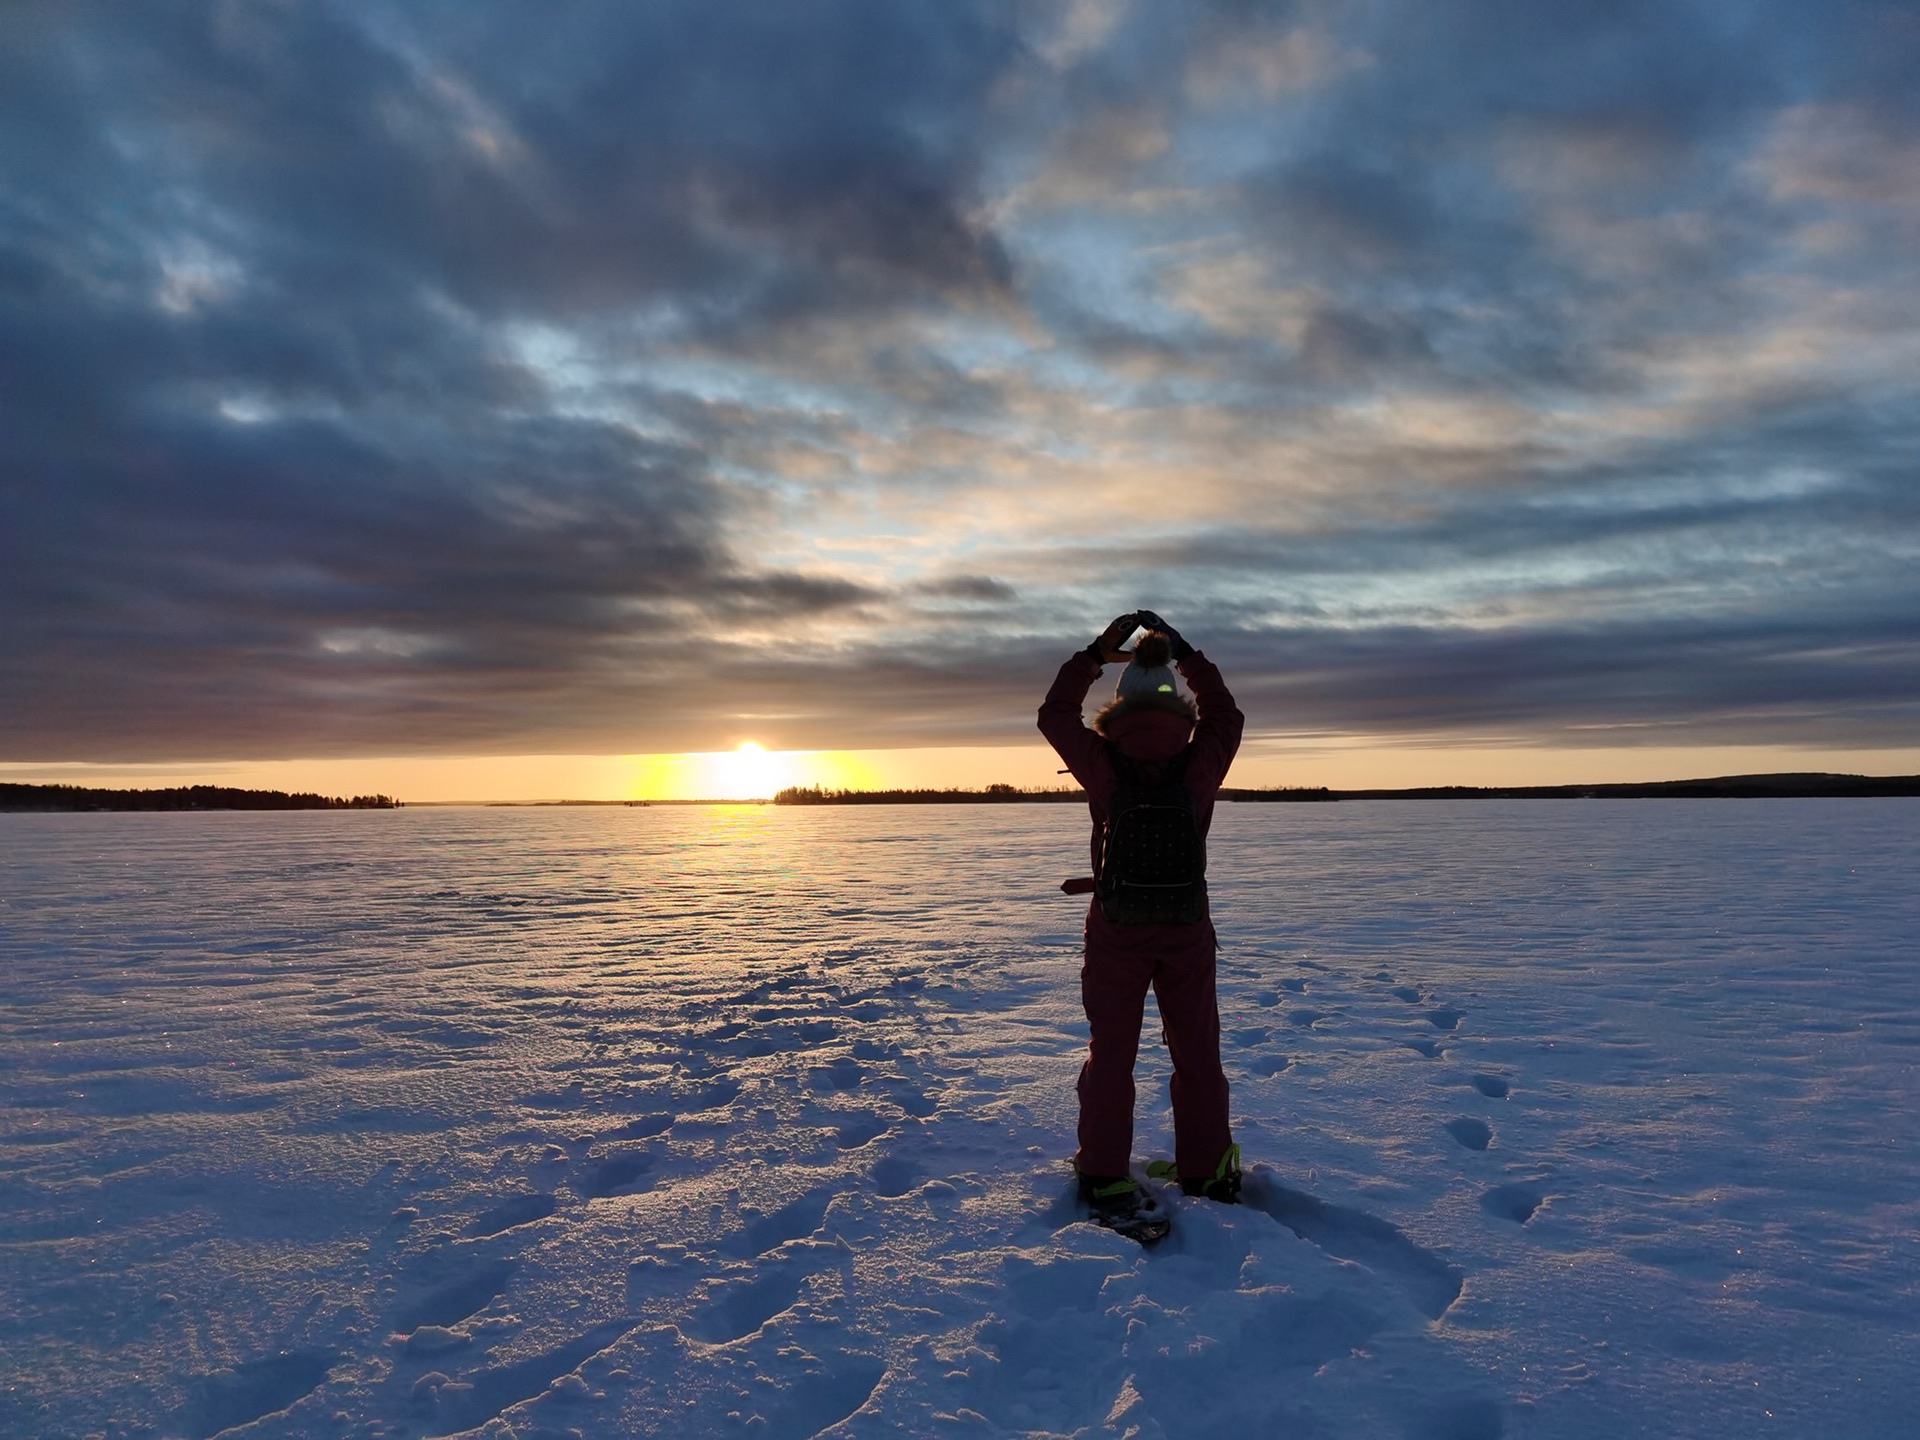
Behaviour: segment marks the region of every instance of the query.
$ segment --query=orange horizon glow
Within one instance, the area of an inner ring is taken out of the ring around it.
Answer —
[[[380,793],[413,803],[531,803],[561,801],[760,801],[791,785],[828,789],[980,789],[997,782],[1032,788],[1072,785],[1045,744],[846,751],[772,750],[750,741],[731,750],[672,754],[380,757],[119,764],[0,762],[0,780],[123,788],[153,788],[201,784],[346,795]],[[1810,771],[1879,775],[1920,774],[1920,750],[1821,750],[1780,746],[1557,748],[1523,744],[1467,746],[1392,737],[1268,737],[1249,737],[1234,765],[1228,783],[1247,787],[1312,786],[1347,789],[1450,785],[1578,784],[1689,779],[1738,774]]]

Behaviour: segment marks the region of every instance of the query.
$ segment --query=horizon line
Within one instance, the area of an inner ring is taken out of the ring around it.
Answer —
[[[1445,784],[1383,787],[1335,787],[1324,785],[1222,786],[1218,796],[1227,803],[1294,796],[1309,804],[1315,796],[1336,799],[1527,798],[1641,798],[1633,792],[1647,792],[1646,799],[1686,786],[1755,787],[1759,792],[1747,798],[1794,798],[1793,786],[1903,786],[1920,793],[1920,774],[1883,775],[1830,771],[1781,771],[1697,776],[1663,780],[1500,785]],[[385,795],[395,808],[649,808],[655,806],[770,806],[782,804],[778,796],[799,791],[819,798],[786,802],[784,808],[851,803],[887,803],[874,797],[900,797],[895,803],[967,803],[1066,803],[1085,795],[1080,786],[1023,787],[997,782],[983,787],[857,787],[789,786],[768,795],[740,797],[670,797],[411,800]],[[346,797],[327,797],[323,792],[220,786],[103,787],[69,783],[2,781],[0,789],[40,790],[108,794],[159,794],[178,789],[224,789],[257,796],[311,794],[339,803]],[[28,814],[43,807],[0,806],[0,810]],[[1852,798],[1842,793],[1830,798]]]

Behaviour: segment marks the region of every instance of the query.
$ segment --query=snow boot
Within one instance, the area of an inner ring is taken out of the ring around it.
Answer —
[[[1211,1177],[1176,1176],[1172,1162],[1160,1161],[1149,1166],[1148,1175],[1158,1178],[1176,1178],[1183,1193],[1189,1197],[1204,1198],[1225,1204],[1239,1204],[1242,1178],[1239,1145],[1230,1144]]]

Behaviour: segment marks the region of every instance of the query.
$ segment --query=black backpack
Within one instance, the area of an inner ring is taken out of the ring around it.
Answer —
[[[1167,762],[1156,780],[1145,779],[1138,765],[1109,741],[1106,750],[1118,783],[1109,805],[1095,890],[1107,920],[1117,923],[1196,923],[1206,918],[1205,847],[1193,796],[1183,781],[1192,747]]]

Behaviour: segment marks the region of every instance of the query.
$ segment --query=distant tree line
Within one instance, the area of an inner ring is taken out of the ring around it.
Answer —
[[[1325,798],[1340,800],[1387,799],[1411,800],[1490,799],[1627,799],[1650,798],[1695,799],[1848,798],[1920,797],[1920,776],[1866,776],[1811,772],[1746,775],[1669,781],[1497,787],[1440,786],[1396,789],[1365,789],[1330,791]],[[1263,799],[1291,797],[1249,791],[1232,798]]]
[[[1443,786],[1388,789],[1336,790],[1322,787],[1221,788],[1219,801],[1301,803],[1361,800],[1712,798],[1717,799],[1770,798],[1920,797],[1920,776],[1863,776],[1822,773],[1786,773],[1658,782],[1496,787]],[[776,794],[772,803],[783,805],[1014,803],[1084,801],[1084,792],[1077,788],[1025,788],[995,783],[980,790],[955,789],[831,790],[817,786],[791,787]]]
[[[1024,788],[998,782],[979,789],[902,789],[878,790],[827,789],[817,786],[798,786],[782,790],[773,797],[773,803],[781,805],[931,804],[1085,802],[1085,792],[1077,787],[1042,787]],[[1259,800],[1322,801],[1336,798],[1325,787],[1270,789],[1223,789],[1218,793],[1221,800]]]
[[[265,811],[400,808],[402,802],[385,795],[330,797],[308,792],[295,793],[203,785],[149,789],[113,789],[54,784],[0,783],[0,810],[31,811],[179,811],[232,810]]]
[[[997,783],[979,790],[959,789],[901,789],[879,790],[825,789],[819,786],[796,786],[781,790],[772,798],[775,805],[939,804],[962,803],[1019,803],[1084,801],[1084,792],[1076,788],[1024,788]]]

